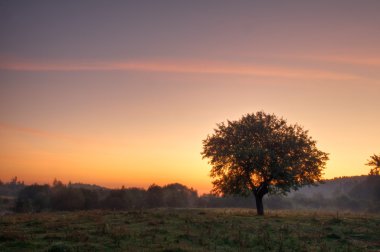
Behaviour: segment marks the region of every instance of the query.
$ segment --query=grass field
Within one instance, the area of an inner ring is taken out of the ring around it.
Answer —
[[[68,212],[5,215],[0,217],[0,251],[380,251],[380,215],[329,213],[297,212],[268,212],[266,216],[262,217],[255,216],[255,211],[246,209],[152,209],[154,210],[120,212],[106,211]]]

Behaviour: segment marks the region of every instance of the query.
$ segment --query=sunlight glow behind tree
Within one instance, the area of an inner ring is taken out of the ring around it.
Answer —
[[[308,136],[308,132],[298,125],[288,125],[285,120],[274,115],[261,112],[255,114],[247,114],[237,121],[229,121],[217,125],[213,135],[209,135],[203,142],[203,158],[209,158],[209,162],[212,166],[211,175],[214,179],[213,184],[213,192],[220,195],[237,194],[247,196],[253,194],[256,200],[257,214],[262,216],[264,212],[262,198],[268,193],[274,193],[285,194],[302,186],[321,182],[322,172],[328,159],[328,154],[317,149],[315,140]]]

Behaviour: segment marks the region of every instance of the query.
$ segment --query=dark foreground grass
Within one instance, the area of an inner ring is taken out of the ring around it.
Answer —
[[[380,251],[380,215],[323,213],[301,212],[271,212],[263,217],[255,216],[254,210],[238,209],[152,209],[154,210],[117,212],[108,211],[68,212],[6,215],[0,217],[0,251],[176,251]]]

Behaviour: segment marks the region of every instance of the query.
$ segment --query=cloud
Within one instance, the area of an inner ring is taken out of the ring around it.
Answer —
[[[270,57],[273,58],[281,58],[293,60],[304,60],[318,62],[332,63],[344,65],[352,65],[366,67],[380,67],[380,57],[368,57],[348,55],[326,55],[320,54],[316,55],[310,54],[277,54]]]
[[[39,138],[46,139],[58,142],[77,145],[80,146],[84,146],[87,148],[97,147],[104,148],[105,146],[108,148],[125,148],[129,144],[120,140],[113,139],[107,138],[101,138],[98,136],[94,138],[90,136],[76,136],[59,132],[50,131],[38,129],[37,128],[25,127],[7,123],[3,122],[0,122],[0,131],[15,132]]]
[[[353,65],[372,66],[376,67],[380,67],[380,58],[362,58],[358,57],[358,58],[343,56],[315,56],[314,59],[317,60],[335,63],[349,64]]]
[[[19,71],[47,72],[52,71],[63,71],[67,72],[78,71],[133,71],[152,72],[175,73],[202,74],[236,75],[245,76],[271,77],[301,79],[318,79],[341,80],[357,79],[361,77],[356,75],[323,70],[300,68],[279,67],[273,66],[254,64],[243,64],[228,62],[175,61],[161,60],[131,61],[41,61],[4,59],[0,61],[0,69],[4,70]]]
[[[30,135],[38,137],[41,137],[51,139],[62,140],[71,142],[75,142],[79,143],[84,139],[77,138],[70,136],[51,132],[34,128],[17,126],[10,124],[2,122],[0,122],[0,130],[12,131]]]

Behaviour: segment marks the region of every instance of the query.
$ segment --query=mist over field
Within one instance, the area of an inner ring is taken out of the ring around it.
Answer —
[[[154,208],[256,208],[254,197],[229,196],[223,197],[206,194],[199,195],[196,190],[178,183],[174,183],[161,186],[153,184],[148,189],[138,188],[128,188],[110,189],[94,185],[78,183],[71,183],[66,185],[57,180],[51,185],[26,185],[14,178],[10,181],[0,183],[0,208],[3,213],[18,212],[74,211],[79,210],[101,209],[118,210],[134,210]],[[286,195],[269,195],[264,198],[265,207],[269,210],[295,210],[343,212],[380,213],[380,176],[356,176],[354,177],[345,177],[328,180],[317,186],[307,186]]]

